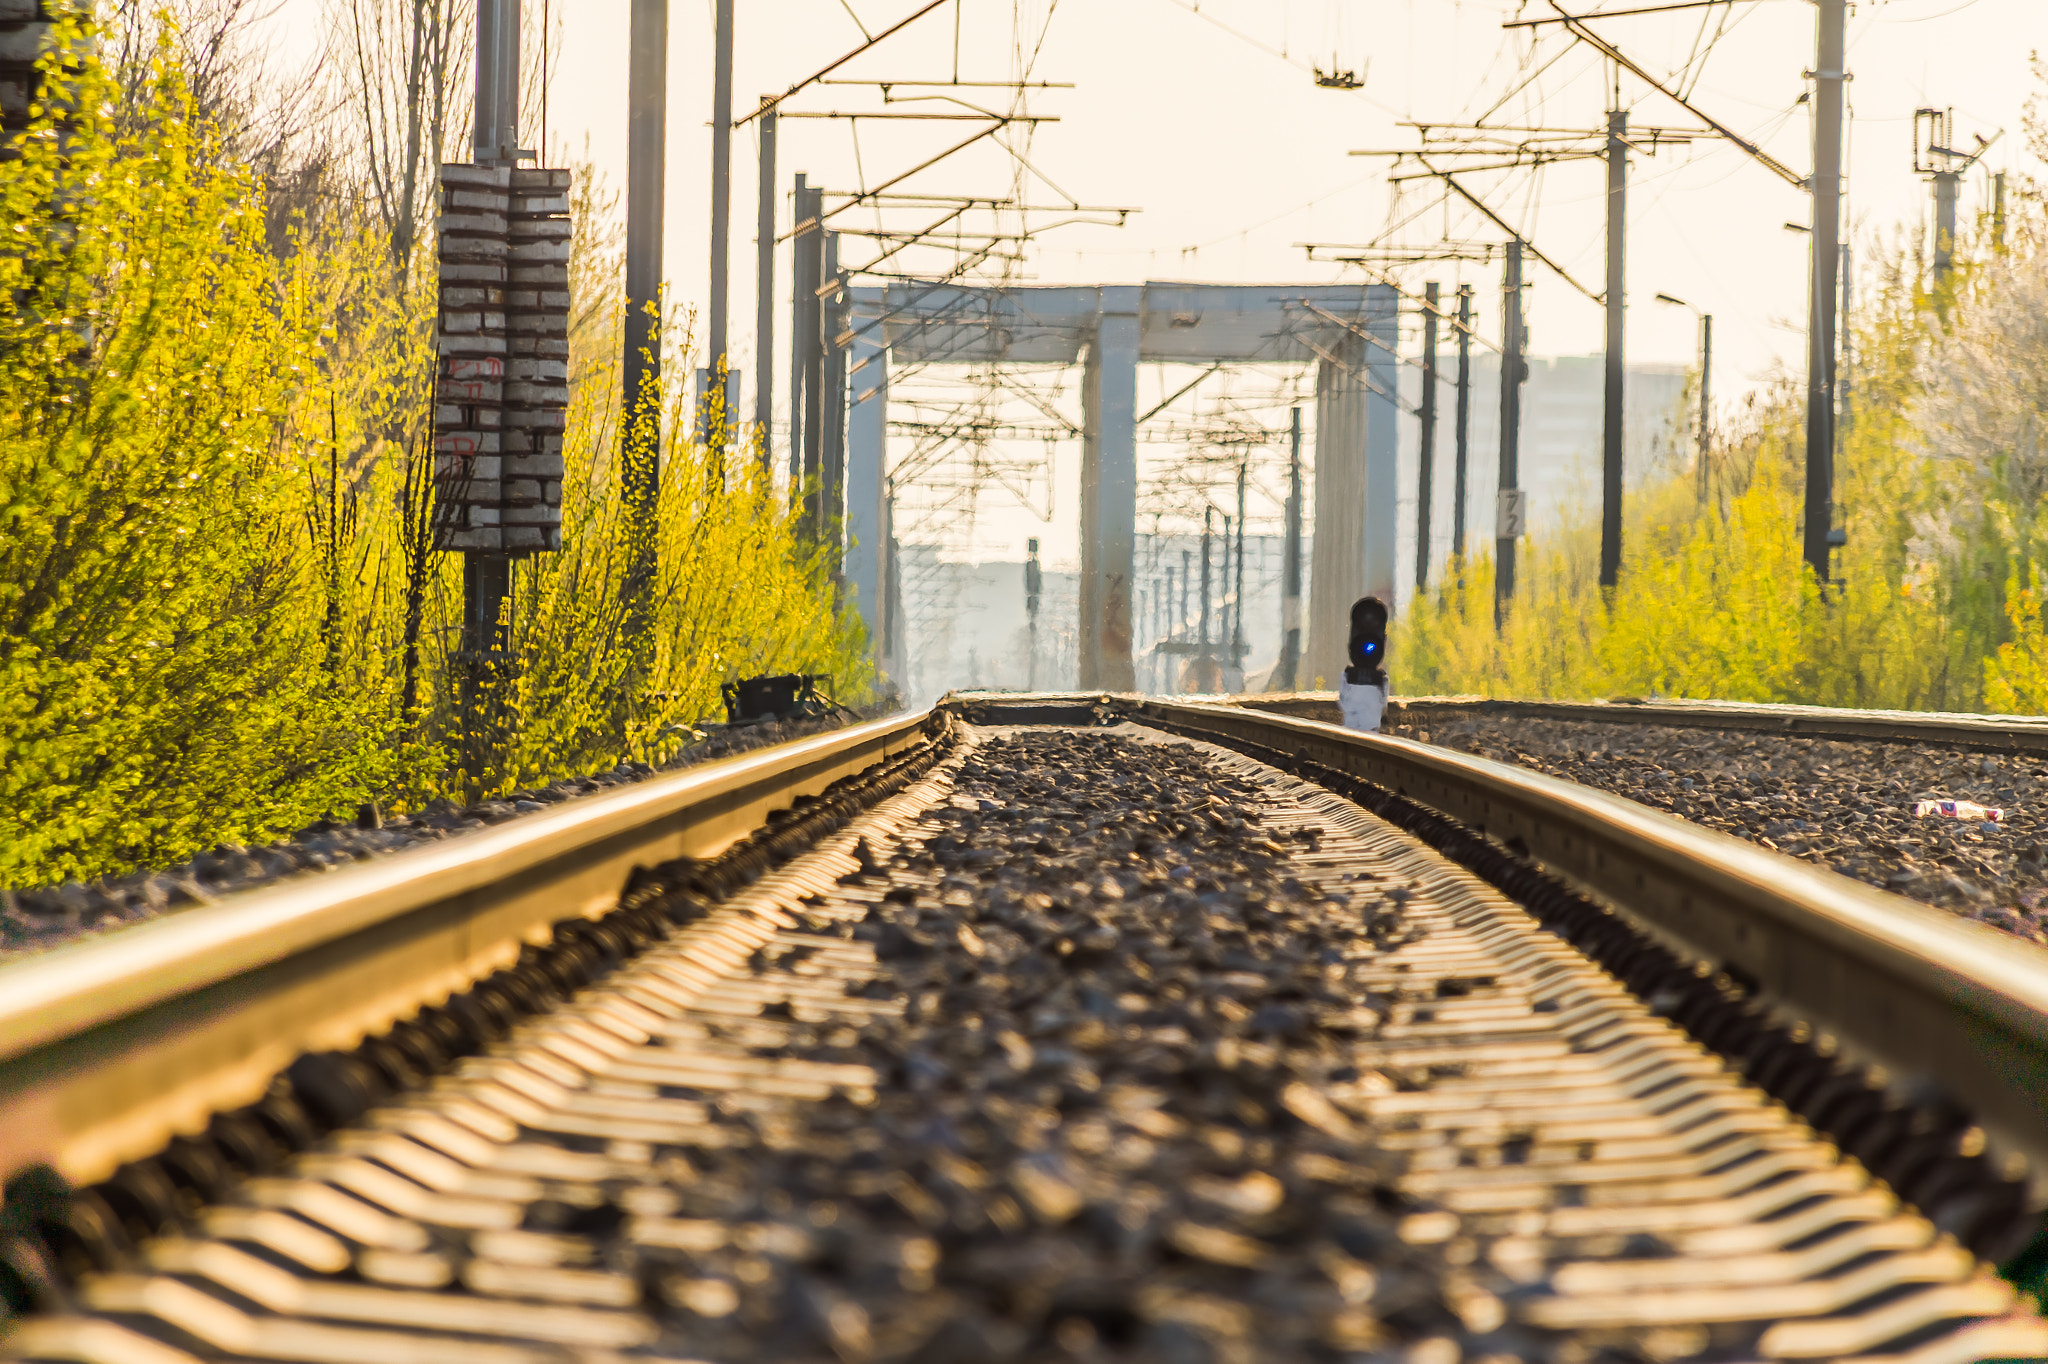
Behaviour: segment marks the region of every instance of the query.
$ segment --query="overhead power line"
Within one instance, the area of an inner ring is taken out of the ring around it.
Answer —
[[[1573,35],[1628,71],[1653,89],[1671,99],[1706,124],[1718,135],[1744,150],[1753,158],[1795,187],[1805,189],[1809,187],[1808,179],[1785,165],[1752,141],[1710,116],[1677,91],[1666,85],[1616,47],[1588,29],[1582,21],[1586,18],[1609,17],[1604,15],[1574,15],[1564,10],[1557,0],[1547,0],[1557,17]]]
[[[1644,7],[1593,12],[1578,17],[1582,18],[1614,18],[1731,5],[1739,0],[1677,0],[1677,2]],[[1503,28],[1527,28],[1569,22],[1565,18],[1549,17],[1508,21],[1502,24]]]
[[[942,7],[948,0],[930,0],[924,6],[897,23],[879,33],[810,76],[793,84],[780,96],[764,97],[755,111],[736,120],[732,126],[738,127],[776,108],[783,102],[880,43],[922,17]]]

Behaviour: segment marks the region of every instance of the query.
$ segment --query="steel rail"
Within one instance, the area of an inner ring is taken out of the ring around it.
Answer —
[[[2048,717],[1851,709],[1785,704],[1675,700],[1541,701],[1454,697],[1412,697],[1389,701],[1386,714],[1390,720],[1414,722],[1440,718],[1479,717],[1729,730],[1792,737],[1901,742],[2004,754],[2048,756]],[[1236,696],[1232,703],[1251,709],[1315,720],[1335,721],[1339,715],[1334,692]]]
[[[345,1049],[513,962],[563,920],[612,909],[636,867],[718,854],[762,825],[771,812],[923,742],[930,711],[857,726],[567,802],[553,809],[323,875],[296,878],[0,966],[0,1179],[35,1163],[50,1163],[75,1184],[100,1180],[125,1161],[155,1153],[173,1136],[203,1128],[210,1114],[254,1102],[301,1053]]]
[[[252,1102],[302,1052],[344,1049],[510,963],[561,919],[609,910],[634,867],[715,854],[761,825],[770,811],[920,743],[930,712],[867,725],[569,803],[559,809],[319,877],[300,878],[0,967],[0,1176],[41,1161],[86,1184],[204,1124],[209,1113]],[[2036,1200],[2048,1199],[2048,1119],[2036,1096],[2048,1092],[2048,956],[2006,936],[1598,791],[1432,746],[1239,706],[1090,696],[959,697],[947,705],[971,720],[1097,724],[1122,716],[1200,737],[1237,741],[1356,777],[1442,813],[1584,888],[1708,974],[1724,973],[1769,1007],[1835,1040],[1843,1057],[1882,1068],[1904,1092],[1946,1095],[1978,1119],[1994,1153],[2024,1155]]]
[[[1453,819],[1581,887],[1708,975],[1724,975],[1773,1012],[1810,1030],[1845,1062],[1877,1067],[1892,1091],[1919,1103],[1948,1101],[1975,1117],[1996,1163],[2020,1155],[2035,1208],[2048,1200],[2048,953],[2007,935],[1603,792],[1436,746],[1238,706],[1132,699],[1130,718],[1199,737],[1245,742],[1357,777]]]
[[[593,1180],[628,1173],[647,1191],[654,1144],[725,1120],[701,1101],[657,1088],[822,1099],[835,1091],[867,1096],[884,1087],[885,1072],[821,1058],[706,1045],[690,1019],[853,1017],[906,1011],[900,991],[848,988],[877,978],[875,946],[828,935],[811,921],[863,919],[881,892],[931,887],[922,866],[893,852],[913,821],[950,793],[975,725],[1117,726],[1149,743],[1195,740],[1219,770],[1265,785],[1274,825],[1308,814],[1333,842],[1294,868],[1336,892],[1367,859],[1396,902],[1405,883],[1427,930],[1378,955],[1370,974],[1413,1011],[1395,1007],[1377,1042],[1387,1065],[1442,1066],[1444,1083],[1349,1089],[1336,1102],[1301,1085],[1287,1110],[1328,1137],[1362,1139],[1342,1110],[1455,1135],[1456,1164],[1417,1158],[1402,1165],[1397,1187],[1439,1210],[1421,1214],[1485,1236],[1516,1210],[1514,1237],[1535,1246],[1527,1217],[1562,1258],[1545,1291],[1513,1307],[1518,1319],[1545,1329],[1772,1321],[1759,1349],[1768,1358],[2038,1358],[2048,1337],[1984,1260],[2034,1236],[2048,1128],[2034,1098],[2048,1077],[2048,956],[1996,934],[1585,787],[1397,737],[1209,702],[1092,694],[950,697],[934,711],[841,732],[597,797],[330,877],[307,879],[163,920],[158,936],[189,953],[138,979],[125,930],[73,951],[95,959],[109,998],[79,1006],[48,985],[73,1016],[26,1022],[29,1006],[4,992],[23,972],[0,971],[0,1152],[14,1139],[6,1106],[60,1047],[127,1045],[49,1111],[71,1122],[124,1099],[148,1111],[160,1143],[190,1095],[152,1074],[153,1049],[201,1041],[189,1072],[259,1070],[261,1059],[326,1048],[284,1079],[305,1112],[324,1114],[283,1168],[206,1211],[143,1208],[143,1244],[111,1246],[0,1347],[0,1356],[45,1359],[194,1358],[147,1351],[160,1331],[232,1357],[382,1358],[402,1337],[444,1359],[482,1339],[573,1342],[609,1356],[652,1342],[661,1324],[640,1302],[633,1279],[535,1264],[474,1238],[479,1229],[523,1227],[549,1185],[507,1178],[523,1127],[604,1141],[605,1156],[540,1143],[515,1168],[531,1177]],[[333,1053],[443,993],[460,969],[544,969],[604,914],[648,931],[602,972],[564,980],[518,1030],[439,1076],[431,1089],[392,1072],[376,1094],[335,1096],[318,1075],[339,1076],[404,1030]],[[1733,979],[1755,1000],[1839,1044],[1818,1052],[1779,1037],[1762,1069],[1882,1066],[1903,1101],[1883,1118],[1937,1123],[1903,1156],[1852,1142],[1760,1070],[1755,1052],[1703,1053],[1707,1031],[1638,967],[1647,953],[1682,965],[1686,984]],[[330,895],[328,914],[276,918],[274,940],[229,916],[285,889],[382,885],[381,899]],[[626,1243],[700,1248],[716,1222],[675,1220],[653,1204],[612,1232]],[[108,1132],[88,1121],[71,1131],[60,1165],[71,1172],[106,1168]],[[1509,1013],[1555,1062],[1538,1077],[1525,1056],[1489,1071]],[[89,1212],[165,1176],[147,1159],[78,1197]],[[1596,1247],[1623,1228],[1673,1235],[1674,1258]],[[1936,1351],[1872,1355],[1918,1321],[1949,1331]],[[1968,1112],[1976,1149],[1927,1150],[1946,1115]],[[1920,1207],[1903,1222],[1882,1196],[1857,1200],[1871,1174]],[[9,1192],[18,1248],[52,1244]],[[167,930],[212,921],[221,959]],[[301,967],[328,997],[272,998]],[[457,1259],[394,1248],[468,1239]],[[1830,1229],[1815,1257],[1777,1250]],[[235,1247],[252,1244],[292,1260],[273,1265]],[[1875,1288],[1912,1290],[1865,1311]],[[794,804],[846,776],[827,800]]]

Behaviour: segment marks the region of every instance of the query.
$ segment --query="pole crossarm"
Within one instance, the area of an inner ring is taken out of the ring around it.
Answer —
[[[1001,209],[1021,213],[1077,212],[1128,215],[1141,212],[1141,208],[1112,206],[1039,205],[1019,203],[1009,196],[973,195],[944,195],[925,193],[881,193],[866,190],[865,197],[872,202],[937,207],[960,205]],[[830,195],[851,197],[859,191],[825,191]]]
[[[1460,173],[1538,168],[1559,162],[1606,158],[1610,136],[1606,129],[1524,129],[1498,128],[1483,124],[1439,124],[1412,122],[1404,125],[1421,131],[1423,145],[1417,148],[1353,150],[1350,156],[1391,156],[1396,172],[1404,159],[1424,157],[1502,157],[1510,159],[1492,164],[1460,164],[1454,168]],[[1685,146],[1700,138],[1714,135],[1706,129],[1640,127],[1631,129],[1620,140],[1636,154],[1653,157],[1662,146]],[[1389,181],[1396,183],[1435,177],[1435,170],[1410,174],[1390,174]],[[1456,133],[1456,137],[1432,137],[1433,132]],[[1493,135],[1518,132],[1529,134],[1521,137]]]
[[[782,95],[764,99],[753,112],[735,121],[733,127],[739,127],[772,110],[810,85],[821,81],[829,74],[926,15],[944,6],[949,0],[930,0],[927,4],[808,77],[790,86]]]
[[[914,284],[922,284],[930,278],[929,274],[862,268],[858,270],[847,269],[848,279],[857,274],[862,278]],[[1023,253],[998,251],[992,243],[986,246],[975,248],[970,252],[976,264],[991,261],[1022,263],[1028,259]],[[842,334],[843,338],[849,340],[856,334],[850,330]]]
[[[1944,147],[1931,145],[1926,149],[1931,153],[1938,153],[1952,159],[1946,173],[1959,174],[1966,172],[2002,139],[2004,131],[2002,127],[1988,140],[1980,138],[1980,145],[1975,152],[1968,153]],[[1953,164],[1954,158],[1962,158],[1961,164]]]
[[[1579,16],[1583,19],[1598,19],[1635,16],[1713,7],[1720,5],[1737,3],[1739,0],[1672,0],[1672,2],[1643,7],[1602,11]],[[1540,18],[1503,21],[1502,28],[1525,28],[1564,23],[1568,20],[1552,17]]]
[[[1579,139],[1589,135],[1586,129],[1555,128],[1539,125],[1520,125],[1485,123],[1456,123],[1440,121],[1401,120],[1395,126],[1415,129],[1423,133],[1426,141],[1431,130],[1457,131],[1464,134],[1483,133],[1516,133],[1534,136]],[[1631,130],[1662,135],[1670,140],[1711,136],[1710,129],[1668,128],[1646,125]]]
[[[984,121],[992,115],[980,113],[949,113],[874,111],[794,111],[778,113],[778,117],[785,119],[857,120],[956,121]],[[1009,122],[1038,124],[1062,121],[1059,116],[1021,115],[1003,116]]]
[[[1363,263],[1379,260],[1399,264],[1419,264],[1433,262],[1465,261],[1482,263],[1489,262],[1498,254],[1498,248],[1489,242],[1464,245],[1446,245],[1441,248],[1424,249],[1314,242],[1295,242],[1294,247],[1313,253],[1319,251],[1341,251],[1353,253],[1342,257],[1325,258],[1350,263]]]
[[[1605,130],[1588,130],[1519,138],[1491,138],[1482,135],[1496,130],[1478,124],[1461,130],[1467,134],[1456,139],[1424,137],[1421,147],[1406,149],[1367,149],[1351,151],[1350,155],[1402,157],[1423,153],[1438,155],[1556,156],[1587,153],[1604,154],[1606,135]],[[1625,140],[1631,149],[1643,155],[1653,155],[1662,145],[1680,146],[1714,135],[1709,130],[1632,128]]]
[[[1075,89],[1073,82],[980,80],[917,80],[864,78],[860,79],[815,79],[813,83],[823,86],[845,86],[878,87],[884,92],[884,99],[890,98],[887,93],[895,87],[932,88],[991,88],[1011,90],[1042,89]]]
[[[1462,165],[1457,168],[1460,173],[1474,173],[1523,169],[1539,169],[1549,165],[1577,161],[1603,159],[1605,152],[1585,150],[1581,151],[1537,153],[1525,159],[1476,165]],[[1432,169],[1409,174],[1390,174],[1387,178],[1389,183],[1395,184],[1439,178],[1441,173]]]

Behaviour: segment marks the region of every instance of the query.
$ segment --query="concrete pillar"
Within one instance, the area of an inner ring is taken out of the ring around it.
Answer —
[[[845,576],[855,605],[867,625],[873,657],[884,667],[888,518],[887,507],[886,432],[888,389],[888,353],[879,323],[864,331],[881,306],[878,300],[873,308],[855,307],[850,324],[857,334],[848,350],[846,384],[849,402],[846,438],[845,502]]]
[[[900,685],[908,670],[900,565],[901,561],[900,547],[894,528],[894,483],[885,479],[883,505],[882,581],[879,608],[882,624],[879,656],[883,673]]]
[[[1398,295],[1391,286],[1375,285],[1368,287],[1366,329],[1372,338],[1365,346],[1367,373],[1365,451],[1366,455],[1364,571],[1364,595],[1378,596],[1393,612],[1397,595],[1396,541],[1398,532],[1399,364]]]
[[[1351,604],[1363,595],[1376,595],[1393,608],[1396,598],[1396,544],[1398,533],[1398,294],[1389,286],[1373,285],[1367,291],[1365,317],[1351,321],[1356,330],[1330,329],[1323,346],[1328,355],[1318,365],[1313,524],[1306,648],[1296,676],[1302,688],[1332,689],[1345,665]]]
[[[1366,487],[1365,340],[1358,335],[1333,336],[1318,367],[1315,424],[1314,492],[1306,649],[1297,672],[1297,685],[1304,689],[1334,689],[1344,664],[1350,605],[1365,591]]]
[[[1096,334],[1085,359],[1078,681],[1081,688],[1128,692],[1137,688],[1132,654],[1131,596],[1134,582],[1137,499],[1136,428],[1141,286],[1102,287]]]

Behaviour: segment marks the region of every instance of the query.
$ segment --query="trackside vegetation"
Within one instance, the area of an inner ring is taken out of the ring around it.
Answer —
[[[1999,231],[1987,220],[1960,247],[1957,272],[1938,290],[1914,247],[1895,248],[1858,288],[1849,395],[1838,448],[1836,526],[1847,530],[1825,595],[1803,563],[1804,385],[1789,379],[1757,395],[1714,439],[1704,481],[1689,457],[1629,492],[1622,580],[1610,596],[1597,586],[1598,508],[1587,508],[1522,545],[1517,596],[1502,628],[1495,630],[1493,557],[1489,548],[1453,565],[1400,621],[1394,652],[1403,693],[1569,698],[1656,696],[1914,709],[2038,713],[2048,708],[2048,506],[2048,221],[2038,189],[2028,186]]]
[[[623,326],[613,204],[580,176],[565,553],[520,561],[515,573],[511,655],[483,726],[457,704],[461,563],[431,550],[432,210],[395,224],[330,175],[317,212],[300,210],[201,97],[180,46],[168,32],[129,70],[95,58],[62,70],[63,107],[40,108],[0,165],[0,406],[0,886],[23,887],[171,863],[215,843],[271,839],[374,799],[401,807],[490,797],[553,778],[669,756],[715,708],[722,680],[775,669],[833,672],[845,698],[871,685],[858,616],[840,607],[827,567],[748,453],[690,443],[679,394],[669,396],[651,581],[636,580],[617,460]]]

